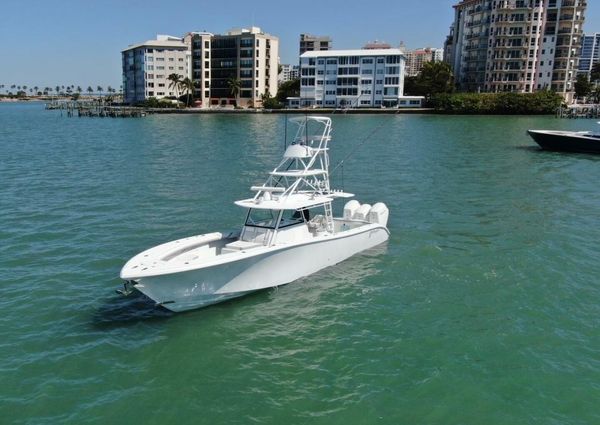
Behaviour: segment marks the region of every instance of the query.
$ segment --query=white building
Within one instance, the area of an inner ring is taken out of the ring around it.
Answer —
[[[403,95],[405,57],[399,49],[361,49],[351,50],[308,51],[300,56],[301,85],[300,98],[298,104],[302,107],[378,107],[385,106],[394,107],[398,106]]]
[[[282,64],[281,67],[281,72],[279,73],[278,80],[279,84],[292,80],[299,78],[299,69],[298,65]]]
[[[461,91],[504,92],[530,93],[539,90],[552,90],[571,100],[573,96],[574,83],[580,55],[582,29],[588,0],[462,0],[454,6],[455,16],[450,35],[446,43],[446,59],[453,69],[456,84]]]
[[[122,51],[123,86],[124,102],[133,104],[151,97],[160,98],[181,95],[175,88],[170,87],[169,75],[178,74],[181,79],[191,76],[190,52],[189,47],[182,38],[165,35],[157,35],[156,40],[149,40],[143,43],[130,46]]]

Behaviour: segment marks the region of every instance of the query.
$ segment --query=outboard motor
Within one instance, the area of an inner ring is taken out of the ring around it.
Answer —
[[[361,205],[360,204],[357,200],[350,200],[345,204],[343,212],[343,219],[346,220],[352,220],[354,215]]]
[[[369,212],[371,208],[371,204],[362,204],[355,213],[353,217],[353,219],[358,220],[367,221],[367,217]]]
[[[370,210],[367,218],[370,223],[374,223],[379,224],[383,226],[387,226],[387,223],[389,215],[389,211],[387,207],[384,203],[379,202],[374,205]]]

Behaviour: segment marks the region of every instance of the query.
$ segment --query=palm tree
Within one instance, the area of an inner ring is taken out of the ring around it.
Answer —
[[[230,90],[230,92],[234,98],[234,105],[237,106],[237,100],[241,87],[241,80],[237,78],[230,78],[227,83]]]
[[[190,107],[189,106],[190,98],[193,98],[194,87],[195,87],[194,83],[189,77],[185,77],[180,83],[181,87],[184,89],[186,94],[187,94],[186,101],[186,106]]]
[[[103,89],[102,87],[98,85],[97,88],[97,93],[98,91],[101,96],[102,94]]]
[[[76,90],[80,95],[82,91],[82,88],[79,86],[77,86]]]
[[[175,91],[177,100],[179,98],[178,94],[180,85],[182,81],[179,75],[175,73],[173,73],[168,76],[168,80],[172,82],[168,85],[169,89],[173,88]]]
[[[34,90],[36,94],[36,96],[39,92],[39,88],[38,86],[34,86]]]
[[[93,90],[91,86],[88,86],[87,91],[89,94],[91,96],[94,90]]]

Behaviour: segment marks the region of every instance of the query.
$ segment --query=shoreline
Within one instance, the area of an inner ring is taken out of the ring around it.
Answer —
[[[350,109],[343,110],[330,108],[291,109],[245,109],[191,108],[186,109],[164,108],[142,108],[146,111],[152,114],[239,114],[339,114],[337,115],[346,114],[429,114],[437,112],[432,108],[415,108],[393,109],[378,109],[372,108]]]

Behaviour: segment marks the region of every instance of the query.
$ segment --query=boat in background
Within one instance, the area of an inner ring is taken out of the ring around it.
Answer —
[[[328,117],[309,116],[291,118],[290,122],[297,125],[296,135],[291,145],[287,147],[281,161],[269,175],[264,184],[250,188],[256,194],[250,198],[236,201],[235,204],[247,210],[245,224],[238,230],[212,233],[189,237],[160,245],[140,253],[128,261],[119,274],[125,281],[123,290],[118,291],[125,295],[137,290],[167,309],[177,312],[201,307],[244,295],[254,291],[286,284],[340,262],[360,252],[378,245],[388,240],[389,232],[387,228],[388,209],[382,202],[371,206],[352,199],[345,204],[342,217],[333,217],[332,202],[337,199],[351,198],[355,195],[330,189],[328,144],[331,139],[331,121]]]
[[[593,153],[600,153],[600,134],[592,131],[581,131],[577,132],[569,131],[537,130],[528,130],[528,133],[539,146],[544,150],[568,152]]]

